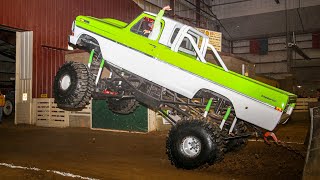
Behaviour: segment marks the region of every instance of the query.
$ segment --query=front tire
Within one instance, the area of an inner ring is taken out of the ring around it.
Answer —
[[[232,139],[234,140],[229,140],[226,146],[227,151],[239,151],[245,147],[247,145],[248,139],[247,137],[242,137],[244,138]],[[238,121],[240,122],[237,122],[234,128],[233,132],[235,135],[239,135],[247,133],[248,131],[247,127],[243,121]]]
[[[166,146],[168,157],[172,164],[178,168],[187,169],[192,169],[199,168],[207,164],[211,165],[215,162],[219,161],[223,159],[223,139],[220,133],[220,129],[214,124],[205,121],[195,120],[181,120],[174,126],[172,126],[167,138],[167,144]]]
[[[70,109],[75,109],[84,108],[89,102],[91,98],[94,84],[93,76],[88,69],[86,65],[76,62],[68,62],[61,66],[56,75],[54,81],[54,93],[55,101],[59,108]]]

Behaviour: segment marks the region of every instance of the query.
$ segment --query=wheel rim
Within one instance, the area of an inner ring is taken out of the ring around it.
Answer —
[[[11,101],[7,101],[6,100],[5,105],[3,109],[5,115],[10,115],[11,114],[13,109],[13,105],[12,105]]]
[[[71,79],[69,75],[64,75],[60,80],[60,86],[62,90],[66,90],[70,87],[71,83]]]
[[[199,139],[193,136],[188,136],[183,139],[181,145],[180,143],[180,148],[183,154],[189,157],[195,157],[199,155],[201,151],[201,143]]]

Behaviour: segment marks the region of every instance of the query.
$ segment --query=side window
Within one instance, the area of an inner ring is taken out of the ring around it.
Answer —
[[[182,41],[178,50],[181,52],[186,53],[193,56],[196,56],[196,52],[190,40],[186,37],[184,37],[184,39]],[[197,43],[197,38],[192,35],[191,35],[195,42]]]
[[[182,42],[180,46],[179,51],[181,49],[185,49],[191,51],[191,52],[195,52],[194,48],[191,43],[191,41],[187,38],[185,37]]]
[[[181,39],[179,39],[178,44],[174,44],[178,46],[177,48],[176,46],[174,47],[175,51],[178,47],[178,51],[179,53],[189,57],[192,57],[200,61],[201,61],[205,62],[204,58],[202,54],[205,50],[200,48],[204,48],[205,46],[205,44],[203,44],[204,40],[204,38],[201,33],[191,28],[186,32],[186,35],[183,31],[180,38],[183,38],[181,42]],[[169,43],[172,45],[175,40],[181,29],[179,28],[175,28],[175,29],[173,32]]]
[[[151,31],[152,29],[152,27],[154,20],[150,18],[144,17],[146,18],[143,18],[132,27],[130,31],[132,32],[143,36],[148,37],[149,33],[145,33],[144,31],[146,30]]]
[[[145,37],[148,37],[150,33],[152,30],[154,22],[154,19],[146,17],[143,18],[133,26],[130,30],[131,32],[141,35]],[[161,22],[161,26],[162,28],[162,24]]]

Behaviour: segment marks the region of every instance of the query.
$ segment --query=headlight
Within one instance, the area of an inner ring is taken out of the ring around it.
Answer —
[[[71,30],[72,32],[73,33],[74,33],[75,27],[75,21],[73,21]]]

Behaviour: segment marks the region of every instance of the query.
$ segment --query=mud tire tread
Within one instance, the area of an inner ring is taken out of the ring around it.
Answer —
[[[194,169],[206,167],[222,160],[224,156],[224,141],[223,137],[220,133],[219,127],[215,124],[202,120],[180,120],[176,125],[172,127],[168,134],[166,144],[166,151],[168,158],[172,165],[178,168],[187,169]],[[194,158],[190,158],[183,155],[179,149],[179,145],[184,137],[189,136],[189,135],[196,136],[200,139],[201,143],[201,147],[205,147],[203,148],[198,156]]]
[[[67,109],[72,108],[70,109],[75,109],[84,108],[89,102],[91,98],[94,87],[94,81],[93,76],[89,70],[86,65],[78,62],[74,62],[70,61],[61,66],[56,75],[54,81],[54,95],[55,101],[59,108]],[[71,83],[67,90],[62,90],[60,86],[60,79],[65,75],[69,75],[71,79]]]

